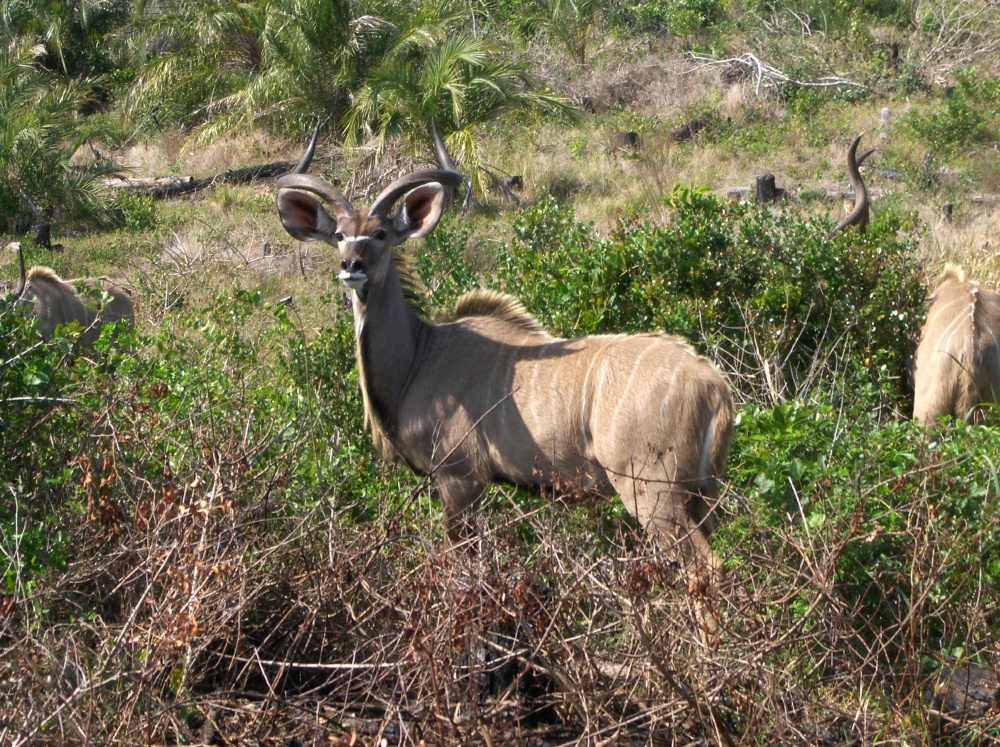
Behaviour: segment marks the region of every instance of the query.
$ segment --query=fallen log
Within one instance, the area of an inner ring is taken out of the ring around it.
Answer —
[[[155,199],[165,199],[220,184],[246,184],[257,180],[275,177],[290,172],[295,166],[297,162],[281,161],[255,166],[230,170],[208,177],[196,179],[189,176],[181,177],[173,176],[153,178],[118,178],[104,181],[106,185],[113,189],[123,189],[132,190],[141,195],[147,195]]]

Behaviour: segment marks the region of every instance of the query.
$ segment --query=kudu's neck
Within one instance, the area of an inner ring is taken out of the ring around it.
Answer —
[[[359,371],[370,416],[377,419],[377,424],[391,440],[395,437],[397,415],[417,364],[422,337],[427,323],[420,319],[406,301],[401,281],[394,263],[390,263],[385,275],[378,283],[368,288],[363,302],[357,292],[352,293]]]

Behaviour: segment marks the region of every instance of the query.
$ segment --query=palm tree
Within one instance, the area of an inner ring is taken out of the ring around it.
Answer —
[[[351,102],[352,91],[361,86],[369,71],[394,51],[426,39],[443,37],[457,12],[452,9],[454,0],[429,0],[417,5],[401,0],[177,0],[170,13],[149,20],[147,38],[165,40],[169,49],[146,63],[130,94],[128,114],[135,119],[148,112],[162,121],[164,117],[156,112],[173,107],[173,118],[194,126],[205,139],[252,124],[271,130],[301,136],[317,118],[340,121]]]
[[[584,65],[587,61],[587,45],[598,19],[598,14],[602,6],[601,0],[539,0],[540,24],[546,31],[549,38],[557,44],[561,44],[574,62],[579,65]]]
[[[430,119],[435,116],[455,157],[471,171],[475,188],[482,190],[482,159],[476,134],[480,127],[511,108],[570,111],[568,100],[535,90],[526,70],[480,39],[461,31],[468,22],[468,5],[454,0],[177,0],[174,12],[150,24],[150,34],[178,34],[171,50],[152,60],[140,74],[130,99],[132,116],[155,111],[169,101],[206,138],[254,125],[301,138],[318,118],[338,124],[349,146],[374,135],[382,147],[400,137],[419,150],[430,147]]]
[[[105,194],[98,179],[115,171],[110,164],[102,163],[81,167],[70,165],[70,158],[94,133],[94,124],[77,114],[90,102],[88,87],[83,84],[63,81],[42,69],[38,60],[46,54],[45,47],[26,37],[4,38],[0,33],[0,217],[0,230],[21,232],[43,219],[70,219],[90,223],[105,223],[111,216]]]
[[[141,130],[177,126],[196,126],[209,120],[229,96],[245,87],[262,68],[264,40],[270,3],[265,0],[179,0],[170,4],[167,11],[146,16],[140,15],[137,20],[144,31],[138,42],[152,55],[142,66],[125,101],[125,113]]]
[[[92,25],[97,24],[97,34],[128,21],[128,11],[124,2],[98,2],[83,0],[68,2],[54,2],[43,0],[0,0],[0,26],[6,35],[32,37],[46,49],[48,66],[60,69],[62,73],[72,75],[93,74],[95,64],[100,67],[100,58],[104,53],[90,33]]]
[[[375,136],[381,150],[395,138],[407,139],[416,150],[431,147],[431,120],[437,120],[449,152],[469,172],[476,192],[483,192],[483,159],[476,133],[483,125],[512,109],[570,112],[573,108],[568,100],[545,92],[534,91],[530,77],[524,68],[501,55],[486,42],[467,34],[457,33],[443,40],[429,39],[422,43],[397,48],[386,63],[372,70],[368,78],[355,95],[353,104],[344,120],[345,144],[356,145],[364,138]]]

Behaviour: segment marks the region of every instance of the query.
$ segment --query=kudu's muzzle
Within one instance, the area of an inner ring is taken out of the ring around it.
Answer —
[[[364,286],[367,281],[368,277],[364,262],[360,257],[351,259],[346,258],[342,259],[340,264],[341,270],[338,277],[346,286],[355,291],[360,291]]]

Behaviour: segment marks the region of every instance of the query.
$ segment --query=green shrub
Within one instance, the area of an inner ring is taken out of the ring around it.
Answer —
[[[28,594],[38,579],[48,571],[62,571],[73,554],[59,509],[72,493],[72,472],[67,457],[88,431],[85,414],[74,406],[74,402],[86,393],[87,382],[95,368],[86,360],[71,357],[72,339],[58,336],[49,343],[42,342],[35,328],[34,320],[8,297],[0,297],[0,469],[0,545],[3,551],[3,572],[8,593]]]
[[[881,423],[876,413],[866,410],[851,393],[839,399],[819,397],[806,402],[788,402],[772,408],[743,408],[729,465],[730,484],[735,494],[746,497],[743,509],[719,531],[720,547],[729,547],[732,567],[740,567],[746,534],[763,525],[770,528],[767,553],[809,558],[810,568],[834,573],[835,595],[851,613],[849,622],[870,642],[884,642],[878,658],[927,654],[956,655],[956,650],[982,643],[985,631],[1000,618],[1000,525],[994,519],[1000,509],[1000,485],[995,454],[1000,453],[1000,429],[964,426],[945,429],[933,441],[912,421]]]
[[[997,104],[1000,100],[1000,84],[996,81],[977,82],[973,69],[957,75],[957,84],[953,92],[945,101],[945,107],[942,111],[926,113],[914,108],[908,115],[905,121],[916,136],[933,149],[948,152],[964,147],[996,140],[998,135],[993,126],[998,114]]]
[[[653,32],[664,31],[679,36],[686,36],[700,30],[720,23],[725,18],[725,4],[719,0],[647,0],[635,3],[616,1],[608,5],[605,11],[609,20],[614,26],[629,32]]]
[[[138,233],[155,229],[159,224],[159,217],[155,201],[151,195],[136,195],[123,190],[117,193],[112,201],[112,212],[117,223],[125,230]]]
[[[576,222],[572,210],[546,197],[517,220],[509,253],[500,262],[499,280],[506,290],[523,300],[548,328],[564,336],[659,329],[686,337],[714,355],[748,397],[768,401],[785,396],[802,396],[819,382],[850,374],[873,382],[873,404],[906,406],[905,366],[911,340],[922,318],[923,284],[912,246],[896,237],[897,227],[890,215],[862,237],[850,232],[831,239],[824,224],[789,213],[774,213],[751,205],[729,206],[705,191],[676,187],[668,202],[675,215],[665,225],[637,219],[625,222],[608,238],[595,237],[593,228]]]
[[[910,25],[911,2],[907,0],[864,0],[860,3],[847,0],[808,0],[804,2],[790,2],[786,0],[775,2],[768,0],[747,0],[743,7],[766,17],[794,12],[801,18],[811,19],[813,29],[850,31],[853,26],[870,24],[874,22],[889,23],[904,28]]]
[[[0,298],[0,527],[7,591],[23,594],[47,573],[62,571],[75,553],[95,550],[74,544],[79,522],[88,521],[91,541],[103,541],[139,529],[171,542],[172,520],[191,512],[263,505],[278,515],[323,505],[325,496],[336,494],[335,509],[349,517],[370,517],[378,507],[374,498],[398,477],[384,468],[363,428],[363,413],[354,364],[354,336],[350,314],[339,314],[335,326],[308,342],[287,306],[272,307],[260,291],[234,291],[217,297],[205,308],[193,308],[170,318],[147,339],[108,326],[93,349],[73,356],[69,338],[43,343],[22,309]],[[81,600],[84,610],[94,602]]]
[[[451,221],[447,219],[439,227],[416,246],[412,270],[426,289],[426,305],[421,298],[421,305],[431,309],[451,309],[459,296],[477,286],[480,279],[478,270],[467,260],[467,248],[469,241],[469,230],[464,227],[451,228]]]

